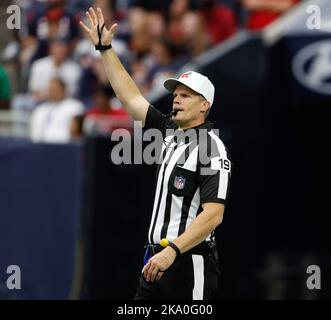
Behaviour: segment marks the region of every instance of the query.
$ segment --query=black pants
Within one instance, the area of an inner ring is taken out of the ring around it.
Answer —
[[[214,298],[217,293],[220,273],[218,263],[214,257],[209,254],[198,255],[187,252],[178,257],[170,268],[166,270],[162,277],[159,281],[147,282],[146,281],[142,272],[134,300],[209,300]]]

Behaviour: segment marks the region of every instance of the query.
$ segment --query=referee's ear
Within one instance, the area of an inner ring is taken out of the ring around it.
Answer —
[[[200,111],[202,113],[204,113],[205,119],[208,115],[210,110],[210,103],[206,100],[204,100],[201,106]]]

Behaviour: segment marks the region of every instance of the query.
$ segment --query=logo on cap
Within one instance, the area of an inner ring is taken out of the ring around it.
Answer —
[[[187,72],[183,74],[179,77],[182,78],[187,78],[193,73],[189,72]]]

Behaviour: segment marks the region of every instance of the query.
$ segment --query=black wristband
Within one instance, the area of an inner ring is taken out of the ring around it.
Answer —
[[[169,243],[168,247],[169,246],[173,249],[174,249],[176,253],[176,257],[180,256],[181,255],[181,251],[179,249],[173,242],[169,242]]]
[[[98,32],[99,41],[97,45],[95,45],[95,49],[101,51],[107,50],[112,48],[112,45],[111,44],[107,45],[102,45],[101,43],[101,39],[102,31],[105,26],[105,24],[103,24],[101,28],[101,31],[99,25],[97,26]]]

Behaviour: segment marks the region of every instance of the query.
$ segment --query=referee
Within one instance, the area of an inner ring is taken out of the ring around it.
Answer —
[[[102,10],[90,8],[86,13],[90,23],[89,27],[80,22],[82,28],[95,46],[100,51],[108,78],[117,96],[134,120],[141,121],[145,129],[155,128],[160,130],[164,137],[160,160],[157,172],[157,182],[152,217],[149,229],[144,260],[144,265],[136,293],[135,299],[185,299],[192,300],[213,299],[216,295],[220,272],[218,266],[217,249],[213,234],[215,229],[222,221],[231,172],[231,163],[225,146],[212,129],[213,124],[205,120],[213,103],[215,88],[208,78],[194,71],[185,72],[178,79],[172,78],[165,81],[164,85],[173,95],[172,114],[164,115],[152,106],[142,95],[130,76],[122,65],[111,45],[117,27],[115,23],[108,30],[104,25]]]

